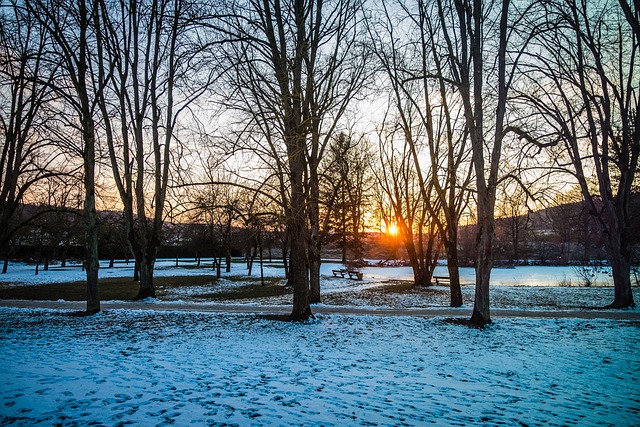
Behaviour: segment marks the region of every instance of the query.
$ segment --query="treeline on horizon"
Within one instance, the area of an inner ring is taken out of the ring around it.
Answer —
[[[597,225],[581,203],[568,203],[519,216],[497,218],[494,254],[496,264],[502,266],[533,265],[583,265],[607,259],[605,245]],[[259,230],[247,228],[234,221],[227,239],[223,229],[218,225],[198,223],[166,223],[163,243],[158,250],[158,258],[198,261],[205,257],[214,270],[219,262],[225,264],[227,256],[260,258],[258,251],[262,252],[264,260],[282,262],[284,236],[279,227],[267,225]],[[47,269],[50,264],[65,267],[69,261],[76,265],[83,261],[84,234],[82,212],[64,209],[53,210],[46,206],[25,206],[21,208],[26,217],[39,216],[14,235],[10,249],[4,253],[2,273],[8,272],[10,261],[34,264],[34,270]],[[356,235],[349,233],[344,236],[336,232],[330,233],[323,248],[322,258],[339,260],[347,265],[360,262],[364,259],[405,261],[409,258],[401,238],[384,230],[369,230]],[[132,262],[121,212],[103,211],[99,213],[99,259],[110,261],[109,268],[117,261]],[[473,266],[476,232],[474,223],[460,226],[459,254],[461,266]],[[632,233],[629,238],[633,246],[640,245],[640,195],[635,195],[632,202]],[[635,251],[632,265],[640,267],[640,251]]]

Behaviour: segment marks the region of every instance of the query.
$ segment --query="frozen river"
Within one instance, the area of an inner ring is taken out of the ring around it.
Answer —
[[[491,275],[491,284],[501,286],[584,286],[584,281],[578,273],[578,268],[571,266],[522,266],[513,268],[493,268]],[[366,267],[360,269],[366,278],[382,280],[413,280],[413,273],[411,267]],[[609,267],[597,272],[592,280],[592,286],[612,286]],[[473,268],[465,267],[459,269],[462,284],[475,284],[475,272]],[[331,276],[331,270],[341,268],[341,264],[333,263],[324,263],[320,273]],[[434,275],[448,276],[447,266],[437,266]]]

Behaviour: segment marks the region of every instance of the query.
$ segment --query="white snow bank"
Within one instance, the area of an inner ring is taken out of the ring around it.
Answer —
[[[28,264],[21,262],[11,262],[7,273],[0,276],[0,282],[16,284],[38,284],[86,281],[86,274],[82,269],[80,264],[69,264],[65,267],[53,264],[45,271],[41,265],[38,274],[35,274],[35,265]],[[203,260],[198,268],[194,260],[181,260],[176,268],[174,259],[160,259],[156,263],[153,275],[157,277],[178,276],[214,276],[216,272],[212,269],[211,260]],[[99,278],[133,277],[134,267],[134,261],[127,263],[120,259],[110,269],[108,261],[100,261]],[[248,271],[245,264],[240,262],[233,262],[231,272],[227,273],[222,270],[223,276],[236,275],[246,275]],[[278,277],[283,276],[283,269],[267,265],[264,270],[265,277]],[[252,276],[259,278],[259,268],[254,264]]]
[[[68,317],[61,312],[0,309],[0,345],[3,362],[0,366],[0,425],[87,425],[98,420],[105,425],[303,425],[477,425],[595,425],[636,426],[640,415],[640,327],[637,322],[531,319],[504,319],[482,331],[433,319],[397,317],[322,316],[307,325],[272,321],[255,316],[193,313],[162,313],[116,310],[85,318]]]

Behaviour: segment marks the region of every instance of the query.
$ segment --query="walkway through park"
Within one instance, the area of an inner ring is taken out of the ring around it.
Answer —
[[[122,310],[175,311],[272,315],[285,315],[291,313],[291,305],[277,305],[223,304],[145,301],[135,302],[119,301],[101,302],[101,310]],[[471,308],[467,307],[459,308],[439,307],[427,308],[405,308],[349,307],[319,305],[311,307],[314,314],[360,315],[371,316],[394,316],[431,317],[458,317],[463,318],[471,316]],[[525,318],[566,318],[599,319],[640,320],[640,310],[612,310],[594,309],[572,310],[544,310],[492,309],[491,314],[492,318],[516,317]],[[39,309],[84,310],[86,303],[78,301],[41,301],[19,300],[0,300],[0,307]]]

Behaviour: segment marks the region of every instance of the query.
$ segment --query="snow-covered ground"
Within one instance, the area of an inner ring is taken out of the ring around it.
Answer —
[[[492,285],[503,286],[551,286],[568,285],[579,286],[583,284],[583,279],[579,276],[577,267],[567,266],[520,266],[513,268],[493,268],[492,273]],[[35,275],[35,266],[18,262],[11,263],[7,273],[0,276],[0,282],[23,284],[54,283],[85,280],[86,276],[78,264],[63,268],[58,265],[52,265],[48,271],[44,271],[41,265],[38,275]],[[211,268],[211,260],[203,260],[198,269],[194,260],[181,260],[176,268],[174,259],[162,259],[157,262],[154,274],[158,277],[180,275],[184,276],[210,274],[214,273]],[[364,274],[364,281],[399,280],[413,280],[413,274],[410,267],[365,267],[358,269]],[[101,261],[100,278],[129,277],[133,276],[133,262],[117,261],[113,268],[108,268],[108,261]],[[612,286],[612,281],[609,273],[607,269],[595,273],[594,286]],[[276,263],[265,263],[264,272],[265,277],[280,277],[284,274],[282,267],[275,267]],[[344,268],[343,264],[333,261],[326,261],[321,266],[321,275],[332,276],[332,270]],[[475,281],[474,268],[464,267],[460,269],[461,282],[469,284]],[[236,260],[232,264],[232,271],[222,275],[247,275],[246,264]],[[447,266],[437,266],[434,275],[448,276]],[[253,267],[252,276],[259,277],[260,271],[257,261]]]
[[[613,300],[613,288],[606,271],[600,271],[594,281],[594,286],[581,286],[582,281],[575,267],[552,267],[529,266],[512,268],[494,268],[492,272],[491,305],[496,308],[549,310],[603,307]],[[324,304],[347,306],[369,306],[393,308],[449,306],[449,286],[434,286],[426,289],[420,288],[398,292],[380,292],[385,287],[391,287],[395,284],[413,281],[411,267],[367,267],[359,269],[364,275],[363,281],[355,281],[348,278],[334,277],[331,271],[345,267],[334,261],[326,261],[321,266],[321,285]],[[229,273],[222,271],[222,279],[214,281],[214,272],[211,268],[211,260],[203,260],[198,269],[194,260],[180,260],[178,268],[172,258],[157,261],[155,272],[156,277],[171,276],[211,276],[210,284],[159,288],[159,301],[211,302],[211,295],[228,291],[236,287],[252,283],[259,283],[260,270],[258,264],[254,265],[251,277],[247,275],[246,263],[235,260]],[[79,265],[64,267],[52,265],[48,271],[40,270],[38,275],[34,274],[34,266],[21,263],[12,263],[7,274],[0,275],[0,287],[80,281],[85,280],[85,276]],[[113,268],[108,268],[108,262],[103,262],[99,273],[101,278],[133,277],[133,263],[118,261]],[[461,275],[463,298],[465,306],[472,306],[475,291],[473,268],[461,268]],[[237,300],[232,303],[253,304],[292,304],[291,293],[279,296]],[[275,263],[265,263],[263,271],[265,277],[275,279],[281,285],[285,284],[282,264]],[[448,275],[446,267],[438,265],[435,275]],[[640,288],[636,286],[633,291],[640,302]]]
[[[257,315],[154,311],[152,302],[149,310],[110,310],[91,317],[72,317],[66,311],[0,308],[0,425],[325,425],[518,425],[639,426],[640,414],[640,323],[636,321],[502,318],[483,330],[473,329],[438,318],[320,315],[311,323],[292,323],[267,319]],[[493,270],[492,306],[547,310],[602,306],[612,300],[612,287],[557,286],[573,269],[548,266]],[[334,277],[330,271],[340,265],[326,262],[322,268],[323,304],[386,307],[430,307],[447,305],[447,287],[394,291],[388,287],[411,276],[406,268],[366,268],[363,282]],[[33,266],[12,264],[8,274],[0,277],[5,286],[83,280],[80,267],[53,268],[34,277]],[[176,269],[172,260],[161,261],[155,274],[175,276],[211,274],[211,269],[184,262]],[[212,283],[207,292],[238,286],[234,278],[247,272],[239,262],[223,280]],[[117,264],[117,268],[101,268],[101,277],[126,277],[132,275],[132,265]],[[200,289],[196,285],[167,295],[166,300],[194,300]],[[291,295],[235,303],[290,304]],[[462,286],[466,308],[472,304],[473,285]],[[282,277],[282,269],[272,265],[264,269],[267,277]]]
[[[554,319],[503,319],[481,331],[435,319],[331,315],[303,324],[275,321],[252,315],[115,310],[86,318],[71,317],[57,311],[0,309],[0,347],[3,359],[0,368],[0,425],[275,425],[420,425],[637,426],[640,418],[640,324],[626,321]]]
[[[62,267],[58,264],[52,264],[46,272],[41,264],[37,276],[35,272],[35,266],[21,262],[12,262],[9,266],[7,273],[0,276],[0,282],[11,283],[15,285],[28,284],[39,284],[69,282],[86,280],[86,275],[79,263],[74,264],[68,263],[66,267]],[[210,259],[208,265],[203,262],[200,268],[196,268],[196,264],[193,260],[179,262],[179,266],[175,268],[175,260],[162,259],[157,261],[154,275],[158,277],[179,275],[184,276],[213,274]],[[105,278],[133,277],[134,261],[127,262],[120,260],[115,262],[114,267],[109,268],[109,261],[102,260],[100,263],[99,278]],[[247,271],[241,263],[233,263],[234,269],[234,274]]]

